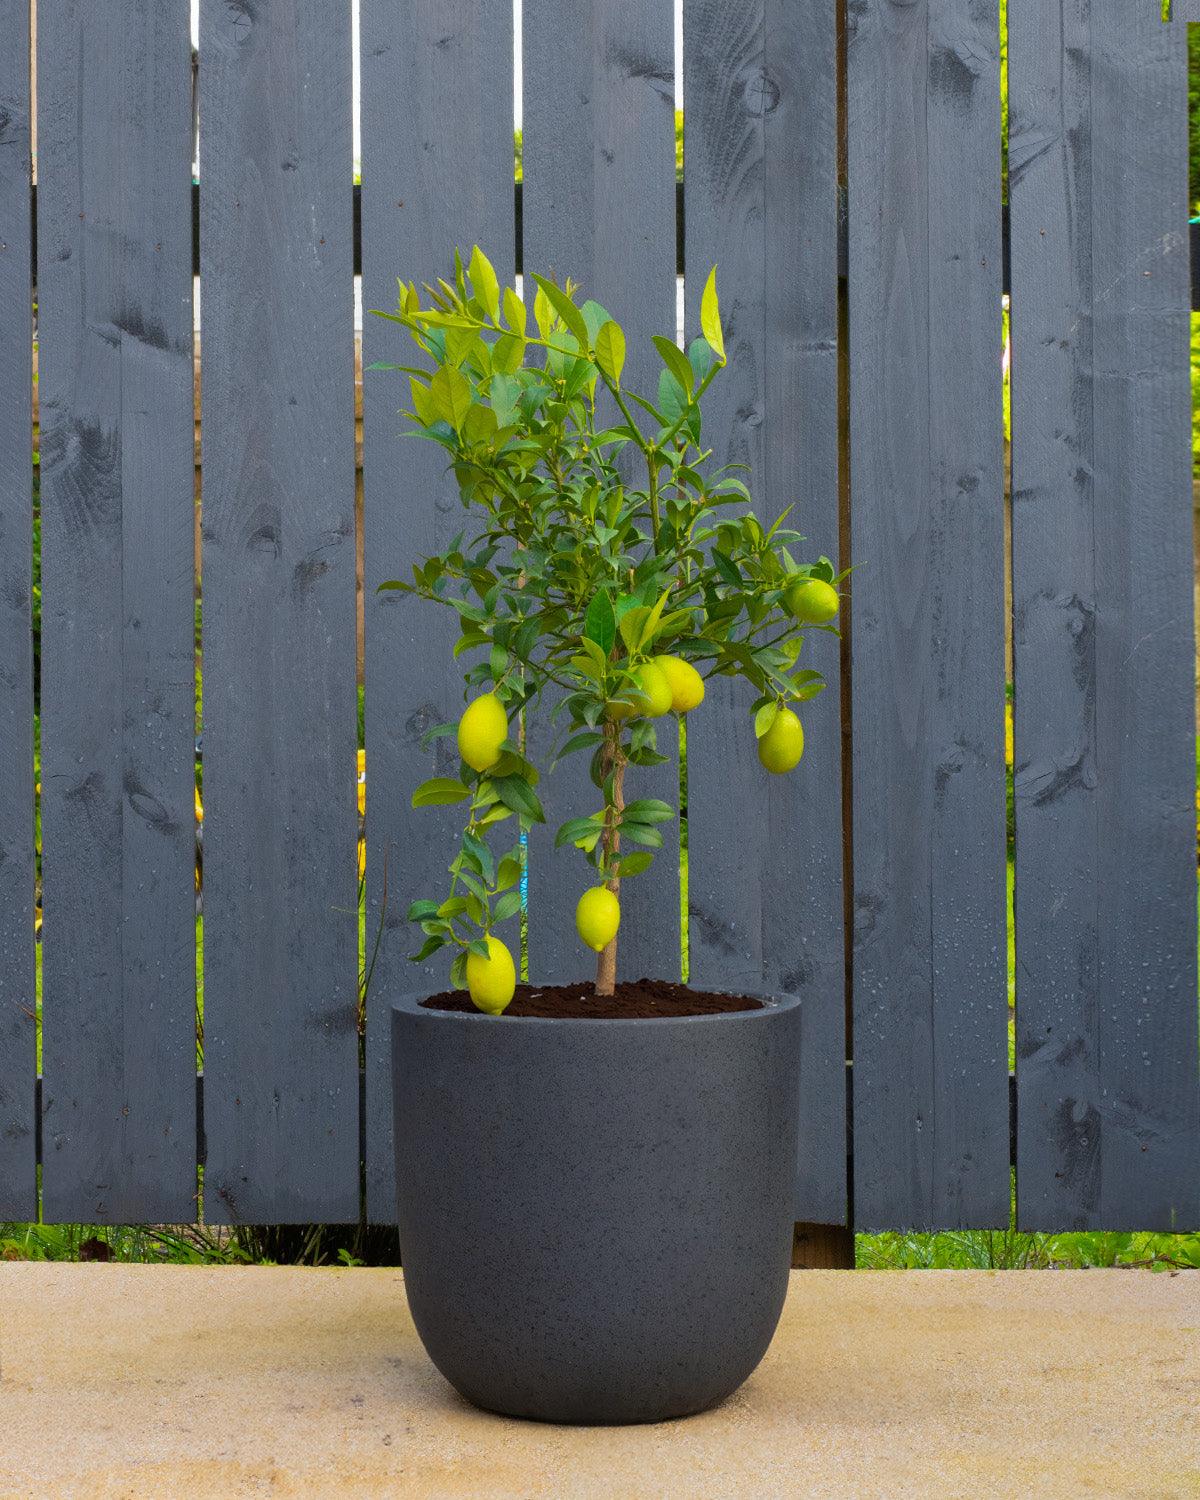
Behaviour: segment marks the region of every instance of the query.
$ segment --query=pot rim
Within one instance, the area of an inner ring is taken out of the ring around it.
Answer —
[[[619,1018],[496,1016],[480,1011],[470,1012],[450,1011],[426,1008],[419,1003],[428,998],[431,992],[422,990],[409,992],[392,1000],[389,1006],[394,1013],[443,1019],[451,1023],[489,1023],[499,1021],[531,1027],[582,1027],[586,1028],[639,1027],[705,1023],[733,1023],[767,1019],[800,1006],[800,995],[758,993],[745,989],[726,993],[739,993],[764,1002],[760,1010],[724,1012],[717,1014]]]

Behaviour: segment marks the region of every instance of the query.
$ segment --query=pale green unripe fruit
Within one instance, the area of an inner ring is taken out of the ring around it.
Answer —
[[[789,585],[784,593],[784,603],[789,612],[797,619],[805,623],[816,624],[826,623],[836,615],[840,606],[839,596],[834,588],[824,580],[808,577],[803,577]]]
[[[767,770],[777,775],[794,769],[802,756],[804,745],[803,729],[796,715],[788,709],[780,709],[769,729],[758,741],[758,757]]]

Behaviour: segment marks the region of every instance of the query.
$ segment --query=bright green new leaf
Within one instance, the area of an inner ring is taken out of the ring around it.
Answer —
[[[534,273],[533,279],[546,297],[554,311],[577,341],[581,352],[588,353],[590,346],[586,324],[579,310],[568,296],[552,282]]]
[[[440,366],[433,375],[430,386],[430,392],[439,416],[460,432],[463,422],[472,403],[472,391],[470,383],[459,370],[450,366]]]
[[[493,911],[492,916],[493,924],[505,921],[521,909],[521,896],[519,891],[510,891],[499,898]]]
[[[779,712],[779,703],[773,700],[759,709],[755,716],[754,726],[756,738],[761,739],[770,729],[774,723]]]
[[[432,426],[435,421],[439,420],[440,412],[427,384],[416,377],[410,377],[410,389],[414,412],[422,424],[427,427]]]
[[[506,320],[510,329],[519,335],[524,336],[527,324],[527,310],[525,304],[511,287],[504,287],[503,303]]]
[[[721,364],[725,364],[725,355],[716,285],[716,267],[714,266],[708,277],[702,298],[701,309],[701,329],[716,358]]]
[[[469,272],[473,288],[487,310],[489,316],[493,322],[498,320],[500,304],[500,292],[498,280],[491,264],[479,248],[475,245],[469,265]]]
[[[496,342],[492,351],[492,363],[495,370],[511,376],[520,369],[525,356],[526,342],[523,334],[503,334]]]
[[[623,332],[614,321],[608,320],[598,331],[595,342],[595,357],[597,365],[606,379],[613,385],[619,387],[621,373],[625,360],[626,342]]]

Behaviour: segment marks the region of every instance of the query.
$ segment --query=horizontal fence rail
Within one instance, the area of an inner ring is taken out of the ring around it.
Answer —
[[[1200,226],[1187,224],[1186,29],[1113,0],[1009,8],[1009,204],[1002,204],[999,6],[760,0],[683,0],[686,154],[675,182],[673,0],[584,0],[568,28],[549,0],[524,0],[523,181],[514,186],[511,0],[360,0],[362,188],[349,186],[353,136],[350,12],[340,0],[280,7],[202,0],[197,71],[186,0],[42,3],[37,38],[37,185],[33,187],[29,0],[0,3],[0,1219],[102,1222],[389,1222],[393,1216],[389,999],[447,985],[444,967],[411,964],[407,905],[442,879],[454,818],[409,804],[416,783],[458,765],[447,740],[421,741],[463,708],[452,623],[400,593],[375,591],[459,531],[462,511],[433,447],[403,437],[404,383],[370,365],[405,359],[404,334],[368,311],[394,307],[397,280],[434,281],[477,242],[508,284],[533,269],[575,279],[629,330],[632,375],[653,333],[673,334],[681,274],[686,338],[699,332],[699,289],[717,264],[729,361],[705,418],[715,462],[748,463],[755,509],[769,522],[789,511],[811,552],[856,565],[836,638],[809,642],[829,686],[804,712],[808,751],[794,776],[768,777],[754,755],[747,700],[715,680],[687,732],[687,910],[669,850],[641,880],[623,928],[623,975],[681,973],[706,986],[795,990],[805,1002],[797,1221],[862,1228],[985,1228],[1008,1224],[1013,1167],[1021,1228],[1185,1230],[1200,1224],[1200,1113],[1189,307],[1200,306]],[[582,873],[537,830],[529,844],[528,955],[534,979],[583,977],[586,956],[568,937]],[[361,573],[366,768],[364,942],[379,954],[360,1006],[356,864],[356,586]],[[1011,607],[1015,850],[1015,1069],[1010,1069],[1006,901],[1006,612]],[[202,1002],[198,1003],[194,807],[197,610],[204,724]],[[193,275],[202,279],[200,581],[195,556]],[[356,506],[354,276],[362,275],[362,501]],[[1011,297],[1011,486],[1006,471],[1001,299]],[[544,791],[553,828],[581,789],[566,767]],[[41,456],[35,510],[31,340],[35,297]],[[675,801],[674,771],[658,766],[637,785]],[[195,73],[202,182],[192,182]]]

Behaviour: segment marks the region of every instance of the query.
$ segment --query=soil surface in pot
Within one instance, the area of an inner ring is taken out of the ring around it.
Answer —
[[[591,980],[552,986],[517,985],[513,999],[498,1019],[509,1017],[608,1019],[638,1019],[723,1014],[762,1008],[762,1001],[751,997],[693,990],[680,983],[644,978],[617,983],[613,997],[599,997]],[[434,995],[419,1003],[425,1008],[479,1014],[466,991],[450,991]]]

